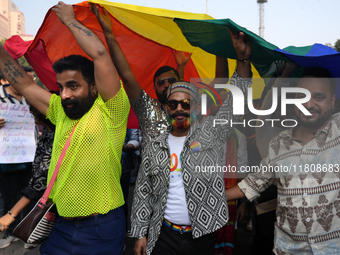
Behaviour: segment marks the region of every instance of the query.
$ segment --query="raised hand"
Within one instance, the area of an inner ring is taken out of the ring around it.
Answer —
[[[109,14],[105,8],[102,8],[104,14],[101,13],[98,6],[97,5],[93,3],[89,3],[91,12],[96,15],[97,19],[103,30],[104,34],[111,34],[112,32],[112,22],[110,17]]]
[[[299,65],[295,64],[297,63],[291,62],[286,62],[286,65],[284,70],[280,77],[281,78],[289,78],[295,71],[295,70],[299,68]]]
[[[187,56],[184,55],[186,54],[182,51],[178,51],[173,49],[172,52],[175,57],[175,59],[178,67],[179,66],[185,66],[187,64],[191,57],[192,53],[188,53],[190,54]]]
[[[229,29],[229,31],[234,48],[237,54],[237,59],[241,60],[248,59],[250,58],[252,49],[252,44],[250,40],[246,38],[244,33],[242,32],[237,33]]]
[[[62,23],[66,25],[68,23],[76,19],[73,7],[72,5],[68,5],[61,1],[59,1],[57,5],[53,7],[52,11],[54,11],[57,15],[59,19]]]

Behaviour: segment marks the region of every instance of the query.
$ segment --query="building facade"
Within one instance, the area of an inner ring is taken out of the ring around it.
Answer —
[[[11,0],[0,0],[0,40],[7,39],[14,35],[18,35],[22,37],[23,40],[31,40],[35,37],[33,35],[29,35],[25,34],[25,19],[24,15],[18,8]]]

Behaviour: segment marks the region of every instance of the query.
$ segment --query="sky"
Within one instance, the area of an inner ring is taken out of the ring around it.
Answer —
[[[281,48],[289,46],[305,46],[317,43],[334,45],[337,40],[340,39],[340,0],[269,0],[264,5],[264,26],[265,24],[264,38],[269,42]],[[219,19],[229,18],[239,25],[244,27],[257,34],[259,33],[259,8],[256,0],[208,0],[208,14],[214,18]],[[35,35],[41,25],[48,10],[59,1],[49,0],[12,0],[18,7],[20,11],[24,13],[26,22],[26,34],[31,34]],[[207,0],[172,0],[168,1],[158,0],[121,0],[122,3],[181,11],[197,13],[207,13]],[[68,4],[74,4],[82,1],[75,1],[63,0]]]

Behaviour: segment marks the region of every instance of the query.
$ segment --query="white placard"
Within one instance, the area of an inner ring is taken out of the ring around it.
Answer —
[[[33,115],[29,111],[29,105],[20,105],[14,104],[0,103],[0,119],[5,119],[6,122],[4,127],[0,129],[0,163],[6,164],[15,163],[33,162],[36,148],[35,140],[34,136],[35,126],[34,119]]]

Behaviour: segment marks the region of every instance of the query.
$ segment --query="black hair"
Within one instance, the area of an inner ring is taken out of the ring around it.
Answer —
[[[302,77],[307,76],[315,77],[320,78],[329,78],[329,86],[331,94],[332,97],[335,93],[336,86],[336,82],[335,80],[328,69],[323,68],[316,66],[311,66],[313,67],[308,67],[304,68],[303,72]]]
[[[94,66],[93,61],[83,56],[79,55],[70,55],[56,61],[52,66],[53,70],[58,74],[59,74],[67,70],[80,71],[85,80],[89,86],[90,86],[93,81],[94,83]]]
[[[173,71],[174,71],[174,72],[177,77],[179,82],[180,79],[178,71],[173,68],[174,67],[167,66],[163,66],[159,68],[155,73],[153,79],[155,85],[156,80],[155,82],[156,77],[157,77],[166,72]]]

